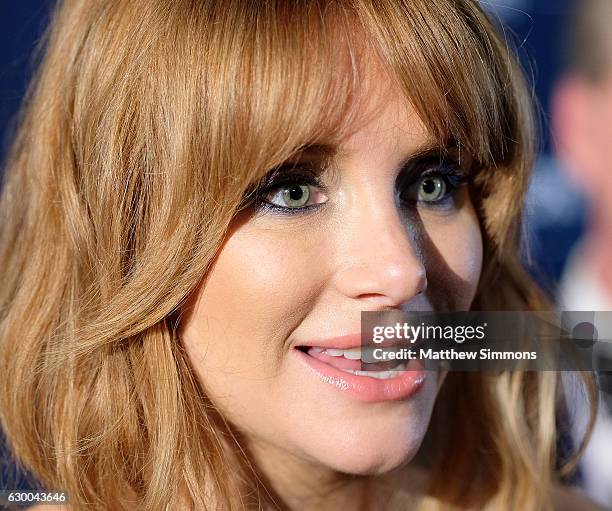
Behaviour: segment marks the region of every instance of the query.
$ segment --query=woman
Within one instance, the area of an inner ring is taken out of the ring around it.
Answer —
[[[2,201],[1,365],[5,380],[0,392],[2,423],[15,453],[47,488],[67,490],[73,509],[406,509],[546,509],[553,503],[557,377],[554,373],[403,373],[404,391],[390,395],[394,382],[351,373],[330,360],[357,343],[361,310],[538,310],[547,306],[517,259],[519,215],[531,163],[534,137],[528,97],[520,71],[477,4],[469,0],[201,2],[182,0],[81,2],[65,0],[53,17],[45,54],[9,161]]]

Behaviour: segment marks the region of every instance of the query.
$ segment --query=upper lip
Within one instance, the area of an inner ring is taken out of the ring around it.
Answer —
[[[353,333],[324,339],[318,339],[296,344],[296,347],[316,347],[325,348],[348,349],[361,347],[362,344],[361,339],[361,333]]]

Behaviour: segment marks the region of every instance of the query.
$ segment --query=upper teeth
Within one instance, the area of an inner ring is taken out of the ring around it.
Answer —
[[[328,349],[319,348],[316,350],[322,353],[334,357],[343,357],[347,359],[354,360],[358,360],[362,359],[362,355],[369,355],[369,359],[371,360],[371,349],[362,350],[360,346],[355,348],[346,349],[342,349],[326,348]]]

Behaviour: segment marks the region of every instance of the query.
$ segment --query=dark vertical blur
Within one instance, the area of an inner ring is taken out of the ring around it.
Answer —
[[[29,0],[11,1],[7,0],[0,3],[0,157],[3,161],[14,124],[14,118],[19,106],[32,70],[30,64],[33,50],[43,31],[51,5],[50,0]]]
[[[52,5],[51,0],[5,0],[0,3],[0,161],[3,165],[10,140],[15,128],[15,118],[32,72],[32,56],[34,49],[42,34]],[[0,431],[0,489],[26,489],[34,487],[26,474],[17,471],[6,449],[3,437]],[[0,176],[2,171],[0,166]]]

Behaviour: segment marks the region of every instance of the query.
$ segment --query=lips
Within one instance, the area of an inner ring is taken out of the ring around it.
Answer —
[[[395,375],[397,371],[406,370],[406,365],[401,361],[391,361],[372,363],[368,363],[363,360],[370,359],[373,357],[365,358],[366,351],[359,348],[353,348],[345,350],[333,348],[310,347],[305,351],[308,355],[317,359],[338,369],[351,373],[370,373],[368,374],[360,374],[380,378],[388,378]]]
[[[293,350],[301,363],[305,365],[313,375],[351,398],[367,402],[408,399],[422,387],[427,375],[418,361],[392,361],[373,364],[362,362],[361,334],[352,334],[338,337],[314,341],[298,346]]]

